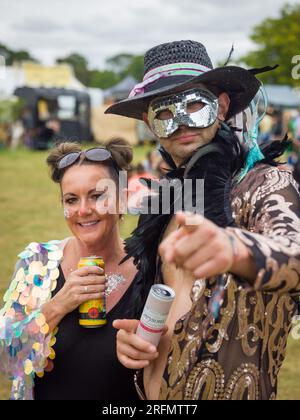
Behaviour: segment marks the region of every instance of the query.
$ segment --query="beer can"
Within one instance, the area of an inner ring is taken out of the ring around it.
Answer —
[[[106,308],[105,295],[101,299],[91,300],[85,302],[80,305],[79,310],[79,324],[86,328],[97,328],[101,327],[107,323],[106,314]],[[103,258],[99,256],[92,256],[88,257],[84,257],[79,259],[78,268],[86,266],[96,266],[100,267],[105,271],[105,264]]]
[[[137,329],[136,334],[148,342],[157,346],[160,340],[166,320],[170,310],[171,305],[175,297],[175,293],[173,289],[163,284],[156,284],[151,287],[143,312]]]

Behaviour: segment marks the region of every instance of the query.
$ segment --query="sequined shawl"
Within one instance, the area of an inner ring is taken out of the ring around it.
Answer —
[[[57,329],[49,334],[49,329],[44,316],[41,312],[41,306],[50,300],[52,291],[56,288],[56,281],[59,276],[59,266],[63,256],[63,248],[66,241],[52,241],[45,243],[30,243],[22,253],[18,255],[19,259],[16,265],[12,281],[4,297],[5,304],[0,313],[0,372],[12,380],[11,399],[23,400],[33,399],[33,381],[35,374],[41,378],[55,356],[53,346],[56,340],[55,336]]]

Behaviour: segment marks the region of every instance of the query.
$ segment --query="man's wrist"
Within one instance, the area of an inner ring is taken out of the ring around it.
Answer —
[[[234,234],[234,229],[230,228],[225,228],[226,232],[230,241],[232,247],[233,259],[232,265],[228,271],[234,274],[244,278],[251,281],[251,283],[255,281],[256,276],[255,263],[251,252],[247,246]]]

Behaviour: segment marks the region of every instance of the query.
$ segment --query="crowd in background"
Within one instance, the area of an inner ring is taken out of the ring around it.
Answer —
[[[50,147],[59,140],[60,122],[56,119],[52,119],[38,127],[34,127],[26,107],[24,107],[18,120],[13,123],[0,127],[0,135],[5,141],[0,142],[2,147],[15,149],[20,146],[24,146],[30,149],[45,149],[44,144]],[[284,113],[275,109],[269,108],[259,127],[259,143],[267,142],[271,140],[281,140],[287,131],[290,139],[294,142],[285,155],[285,166],[293,172],[298,183],[300,183],[300,110],[290,110],[288,119],[284,119]],[[156,150],[148,153],[144,161],[132,169],[129,175],[130,187],[132,191],[139,192],[141,197],[146,194],[146,187],[139,182],[139,178],[158,179],[162,178],[168,170],[167,164],[162,159],[158,151]]]

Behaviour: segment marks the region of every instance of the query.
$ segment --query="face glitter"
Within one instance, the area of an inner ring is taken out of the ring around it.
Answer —
[[[164,97],[155,99],[151,103],[148,112],[148,118],[150,126],[154,133],[160,138],[165,138],[169,137],[182,125],[183,125],[193,128],[206,128],[210,126],[216,121],[218,113],[218,98],[213,95],[210,91],[202,89],[193,89]],[[162,118],[164,113],[167,118]]]
[[[67,219],[71,218],[70,217],[70,213],[68,209],[64,208],[64,217]]]
[[[123,285],[126,281],[124,277],[120,274],[111,274],[106,276],[107,281],[107,285],[105,293],[106,295],[107,296],[113,292],[119,289],[119,286]]]

